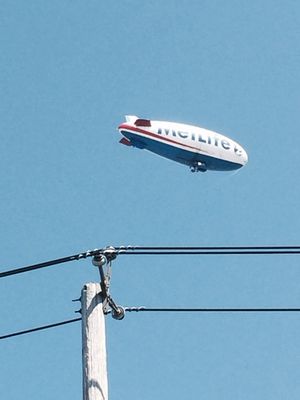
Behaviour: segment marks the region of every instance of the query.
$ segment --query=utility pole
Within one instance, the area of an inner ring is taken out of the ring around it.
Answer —
[[[100,284],[96,283],[86,283],[83,288],[81,293],[82,331],[82,347],[83,369],[83,400],[108,400],[107,362],[105,330],[105,318],[103,310],[103,298]]]

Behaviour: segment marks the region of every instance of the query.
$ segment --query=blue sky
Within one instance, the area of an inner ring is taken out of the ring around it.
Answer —
[[[1,270],[38,262],[109,245],[299,245],[299,158],[300,4],[295,1],[134,1],[5,1],[1,2],[0,105],[0,208]],[[107,318],[107,337],[110,399],[229,399],[300,399],[299,315],[295,314],[209,315],[129,314],[122,322]],[[299,307],[299,258],[295,256],[223,257],[118,257],[113,266],[112,294],[119,303],[126,306],[177,307]],[[81,399],[81,324],[74,325],[1,341],[0,394],[7,399]],[[187,168],[146,152],[119,145],[117,127],[127,113],[141,117],[190,123],[228,135],[243,145],[248,153],[250,163],[237,174],[227,173],[191,174]],[[70,301],[79,296],[83,283],[99,279],[96,269],[87,260],[7,278],[1,280],[1,334],[71,318],[79,306]]]

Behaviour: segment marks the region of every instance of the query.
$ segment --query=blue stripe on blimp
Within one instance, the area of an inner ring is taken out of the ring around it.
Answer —
[[[121,133],[130,140],[133,146],[146,149],[161,156],[186,165],[193,166],[197,161],[205,163],[207,169],[212,170],[226,171],[235,170],[241,168],[243,164],[236,163],[229,161],[224,160],[210,156],[189,151],[146,137],[138,135],[132,132],[125,130],[120,130]]]

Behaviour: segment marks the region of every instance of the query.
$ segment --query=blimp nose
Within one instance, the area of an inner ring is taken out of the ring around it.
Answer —
[[[243,161],[243,165],[246,165],[248,161],[248,156],[245,150],[244,149],[242,155]]]

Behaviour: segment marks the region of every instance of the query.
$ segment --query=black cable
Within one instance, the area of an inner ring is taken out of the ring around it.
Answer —
[[[231,312],[229,313],[236,312],[300,312],[300,308],[158,308],[136,307],[125,307],[125,312]]]
[[[98,249],[94,250],[85,252],[65,257],[48,261],[23,267],[2,272],[0,272],[0,278],[8,276],[26,272],[55,265],[85,258],[93,256],[100,254],[102,250]]]
[[[300,312],[300,308],[158,308],[136,307],[124,307],[125,312],[183,312],[220,313],[242,313],[248,312],[252,313],[259,312],[265,313],[286,312]],[[80,317],[73,319],[51,324],[33,328],[4,335],[0,336],[0,340],[31,333],[72,323],[77,322],[83,319]]]
[[[12,337],[30,333],[38,331],[47,329],[64,325],[76,322],[81,320],[82,319],[80,316],[79,318],[71,319],[72,320],[67,320],[60,322],[47,325],[26,330],[8,334],[6,335],[0,336],[0,339],[6,339]]]
[[[157,251],[164,250],[195,250],[193,251],[200,250],[281,250],[279,249],[286,250],[300,250],[300,246],[205,246],[207,247],[199,246],[163,246],[165,247],[157,246],[130,246],[126,247],[116,247],[117,250],[135,251],[146,250],[153,250]]]
[[[122,247],[97,249],[61,258],[27,266],[0,272],[0,278],[22,273],[55,265],[73,261],[102,254],[106,254],[106,251],[110,251],[118,255],[247,255],[270,254],[300,254],[300,246],[270,246],[232,247],[234,246],[227,247],[223,246],[219,247],[149,247],[127,246],[129,247],[120,246]]]
[[[119,255],[259,255],[274,254],[272,255],[279,254],[300,254],[300,250],[277,250],[230,250],[226,251],[222,250],[212,251],[180,251],[182,250],[176,251],[172,250],[160,251],[145,251],[123,252]]]

